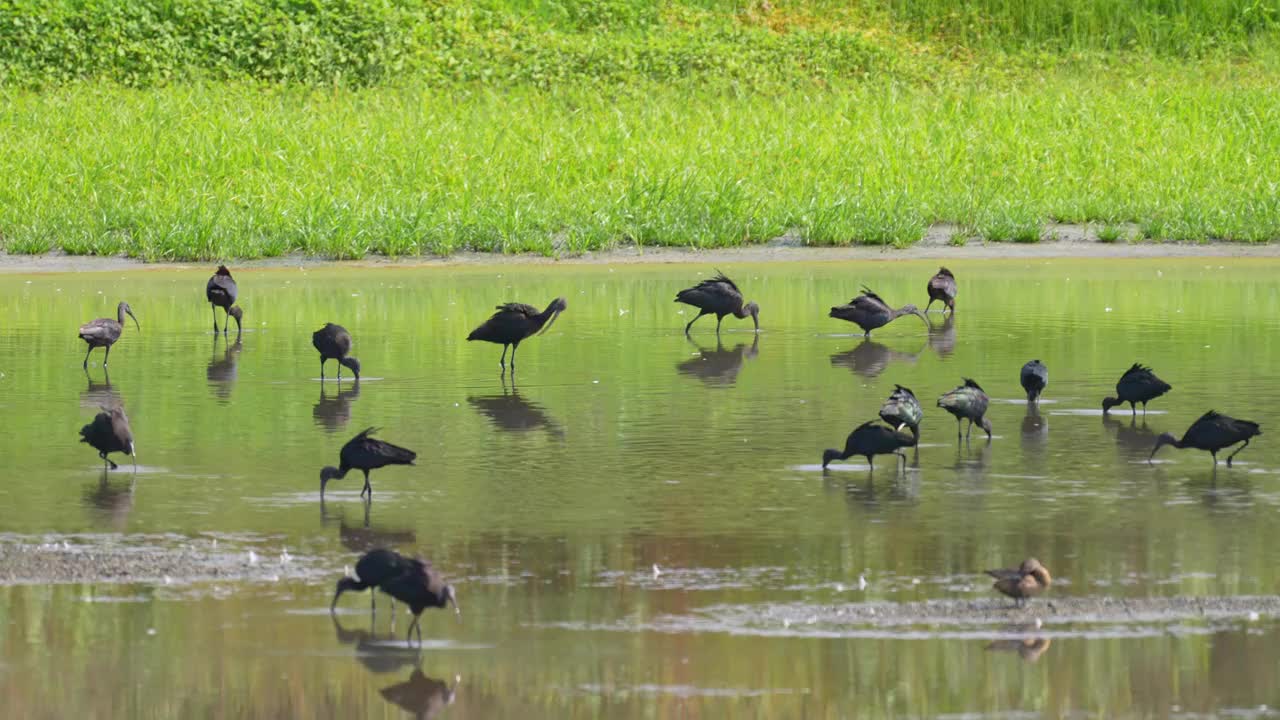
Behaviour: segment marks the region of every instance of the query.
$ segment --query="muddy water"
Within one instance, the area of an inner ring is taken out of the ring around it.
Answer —
[[[825,312],[867,283],[892,302],[920,302],[933,266],[914,262],[724,266],[762,309],[760,337],[729,318],[719,344],[706,317],[687,340],[680,331],[691,316],[670,299],[710,267],[670,266],[411,269],[275,269],[238,273],[247,325],[239,343],[214,338],[203,289],[209,270],[0,276],[0,448],[8,468],[0,496],[0,685],[9,717],[723,717],[1054,716],[1076,712],[1104,716],[1268,715],[1280,702],[1280,628],[1276,618],[1280,572],[1280,261],[1199,259],[953,263],[962,291],[955,322],[904,318],[865,342]],[[336,618],[327,609],[334,581],[364,548],[383,543],[431,557],[457,584],[463,617],[429,611],[421,651],[403,644],[407,616],[392,618],[384,598],[371,621],[367,596],[347,595]],[[912,387],[927,406],[921,447],[903,475],[885,457],[872,474],[857,460],[820,472],[821,453],[874,413],[895,382]],[[499,348],[463,341],[499,300],[544,304],[562,294],[570,307],[550,331],[521,348],[516,379],[498,376]],[[1261,422],[1265,433],[1229,469],[1194,451],[1162,450],[1155,466],[1144,462],[1158,432],[1179,432],[1209,407]],[[321,505],[317,474],[352,434],[369,425],[421,454],[417,467],[375,471],[372,507],[360,503],[358,475],[333,483]],[[140,465],[107,474],[76,432],[104,402],[123,402],[133,422]],[[978,571],[1033,555],[1053,570],[1055,604],[1007,611]],[[1151,364],[1175,388],[1143,417],[1100,417],[1100,399],[1134,360]],[[956,443],[954,420],[930,406],[967,375],[991,393],[995,439]],[[322,385],[308,334],[328,320],[351,329],[366,378]],[[143,327],[126,329],[106,373],[96,352],[86,376],[76,326],[113,310],[128,299]],[[1033,357],[1049,365],[1050,385],[1037,415],[1019,401],[1018,368]]]

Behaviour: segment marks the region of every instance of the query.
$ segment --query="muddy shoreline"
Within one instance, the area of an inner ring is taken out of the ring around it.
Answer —
[[[356,267],[458,267],[492,265],[583,265],[712,263],[767,263],[774,262],[1005,259],[1096,258],[1130,259],[1196,257],[1245,258],[1280,258],[1280,243],[1254,244],[1215,241],[1200,243],[1162,242],[1100,242],[1082,226],[1057,226],[1041,242],[1029,244],[970,241],[963,245],[951,245],[948,232],[934,229],[922,241],[906,248],[877,246],[809,247],[784,237],[766,244],[730,248],[698,249],[678,247],[627,247],[576,254],[545,255],[461,252],[448,256],[419,256],[396,258],[373,256],[358,260],[336,261],[295,253],[277,258],[233,261],[237,268],[264,269],[338,265]],[[35,256],[0,253],[0,273],[44,273],[110,271],[137,269],[157,270],[205,268],[211,262],[148,262],[121,256],[75,256],[56,253]]]

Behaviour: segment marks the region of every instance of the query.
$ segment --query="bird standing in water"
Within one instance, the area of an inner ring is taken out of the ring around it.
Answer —
[[[1194,422],[1180,439],[1169,433],[1164,433],[1159,436],[1149,458],[1149,462],[1163,445],[1169,445],[1180,449],[1189,448],[1210,451],[1216,466],[1217,462],[1216,452],[1235,444],[1244,443],[1229,456],[1226,462],[1229,468],[1235,455],[1249,445],[1250,439],[1261,434],[1259,423],[1236,419],[1210,410]]]
[[[380,587],[382,591],[408,605],[414,619],[409,628],[410,635],[416,629],[421,643],[420,617],[424,610],[431,607],[444,609],[452,602],[456,615],[460,616],[460,609],[457,604],[455,591],[452,585],[445,583],[440,573],[426,561],[417,561],[416,565],[407,571],[383,583]]]
[[[122,336],[124,319],[126,314],[134,320],[136,326],[140,332],[140,326],[128,303],[123,301],[118,304],[117,311],[117,319],[103,318],[96,319],[79,327],[79,337],[88,344],[88,349],[82,366],[87,368],[87,362],[93,348],[102,347],[106,348],[103,363],[104,369],[107,364],[111,347]]]
[[[930,300],[925,310],[926,314],[934,301],[941,301],[944,305],[944,313],[950,310],[953,315],[954,313],[957,290],[956,282],[953,273],[945,267],[941,267],[939,271],[930,280],[927,287]]]
[[[1022,368],[1020,374],[1020,382],[1025,392],[1028,403],[1036,403],[1047,385],[1048,379],[1048,369],[1037,359],[1028,362]]]
[[[919,437],[919,425],[923,416],[923,410],[916,397],[910,389],[900,385],[895,385],[895,389],[883,404],[878,415],[886,422],[900,430],[904,426],[910,429],[914,438],[918,441]]]
[[[508,345],[512,348],[511,369],[515,371],[515,355],[519,345],[522,341],[535,334],[541,334],[551,327],[558,315],[567,308],[566,298],[560,297],[552,301],[545,310],[539,312],[536,307],[520,303],[508,303],[496,306],[497,311],[487,320],[468,335],[467,341],[479,340],[503,345],[503,353],[500,359],[500,367],[506,369],[506,356]]]
[[[957,433],[960,437],[960,425],[963,420],[969,420],[968,429],[964,436],[968,437],[975,422],[986,432],[988,439],[991,438],[991,423],[984,417],[990,400],[983,390],[973,379],[964,378],[964,384],[940,397],[937,405],[952,414],[957,420]]]
[[[704,315],[713,314],[717,316],[716,333],[720,332],[721,323],[726,314],[742,319],[752,317],[755,331],[759,331],[759,306],[754,302],[744,302],[744,296],[734,282],[718,270],[716,276],[699,282],[696,286],[679,291],[674,301],[698,308],[700,312],[686,326],[684,334],[688,335],[693,324]]]
[[[1052,580],[1048,570],[1036,558],[1028,558],[1018,568],[986,570],[986,574],[996,579],[993,588],[1003,594],[1014,599],[1018,607],[1023,606],[1031,598],[1040,594],[1051,584]]]
[[[1114,406],[1127,402],[1131,405],[1132,415],[1136,415],[1136,404],[1142,402],[1145,416],[1147,402],[1161,396],[1171,390],[1171,385],[1158,378],[1150,368],[1135,363],[1123,375],[1116,385],[1117,397],[1106,397],[1102,402],[1104,416]]]
[[[331,614],[335,610],[337,602],[343,593],[350,590],[359,591],[378,588],[388,581],[421,565],[422,561],[406,557],[392,550],[377,547],[361,556],[354,567],[355,576],[346,576],[337,581],[336,590],[331,603]],[[376,608],[375,593],[371,593],[371,608]]]
[[[320,474],[321,488],[320,492],[322,503],[326,485],[330,480],[343,478],[352,469],[362,470],[364,476],[364,484],[361,494],[362,499],[367,494],[371,502],[372,492],[368,474],[372,470],[391,465],[412,465],[417,456],[415,452],[371,437],[377,428],[370,427],[360,433],[342,447],[340,454],[340,467],[327,466],[322,469]]]
[[[218,327],[216,321],[216,310],[219,306],[224,309],[226,315],[224,319],[223,333],[227,335],[230,319],[234,317],[237,321],[238,335],[241,328],[242,311],[238,308],[233,308],[237,298],[238,290],[237,285],[226,265],[220,265],[214,275],[208,280],[206,288],[206,296],[213,312],[213,332],[218,333]]]
[[[857,427],[847,438],[844,450],[828,449],[824,451],[822,468],[826,469],[829,463],[835,460],[843,460],[855,455],[865,456],[870,467],[874,470],[873,455],[895,454],[906,464],[906,456],[899,449],[914,446],[916,441],[912,435],[874,421],[869,421]]]
[[[346,365],[353,373],[357,381],[360,375],[361,365],[359,360],[349,355],[352,345],[352,339],[349,333],[344,327],[331,323],[327,323],[324,327],[314,332],[312,338],[313,345],[320,354],[321,370],[321,379],[324,380],[324,367],[327,360],[334,359],[338,361],[339,365],[337,376],[341,380],[341,367]]]
[[[98,451],[100,456],[113,471],[119,466],[108,458],[108,454],[114,452],[123,452],[133,457],[135,470],[136,468],[136,454],[133,436],[128,419],[123,409],[119,407],[109,408],[103,407],[101,412],[96,415],[93,421],[81,428],[80,432],[81,438],[80,442],[86,443]]]
[[[928,319],[913,304],[908,304],[897,310],[890,307],[885,301],[872,291],[864,286],[860,295],[854,298],[848,304],[831,307],[829,317],[848,321],[857,324],[864,332],[864,337],[870,337],[871,331],[884,326],[896,319],[907,314],[918,316],[928,325]]]

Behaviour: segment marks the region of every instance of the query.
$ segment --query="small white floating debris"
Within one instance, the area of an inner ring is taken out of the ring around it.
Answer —
[[[279,575],[273,575],[269,578],[271,582],[279,582]]]
[[[291,557],[286,548],[282,550],[280,557],[280,562],[283,564],[287,564],[291,561]]]
[[[919,585],[922,581],[918,578],[913,578],[912,581],[912,585]]]
[[[248,561],[250,565],[256,565],[258,560],[258,556],[254,551],[250,550],[248,553]]]
[[[783,622],[783,627],[785,628],[789,628],[790,626],[790,620],[784,617]]]
[[[1204,345],[1205,350],[1206,349],[1210,349],[1211,347],[1211,345]]]
[[[1157,277],[1163,277],[1163,272],[1159,270],[1157,270],[1156,273]]]
[[[354,297],[359,297],[359,293],[352,293],[351,296]]]
[[[172,583],[171,577],[166,575],[164,576],[163,577],[163,584],[167,585],[171,585]]]
[[[845,590],[845,586],[841,583],[837,583],[835,587],[836,591],[842,594]]]
[[[864,575],[860,575],[858,581],[858,585],[860,590],[865,590],[868,585],[868,583]]]
[[[218,541],[216,537],[212,541],[212,545],[213,549],[216,549],[218,545]]]
[[[619,311],[619,316],[623,316],[629,312],[629,310],[620,308]]]
[[[146,632],[147,636],[153,636],[157,634],[157,630],[154,628],[148,628]]]
[[[686,313],[682,310],[678,310],[677,313],[679,315],[683,315]]]
[[[64,539],[62,542],[62,548],[65,550],[70,550],[70,546],[68,542]]]
[[[598,384],[601,382],[597,379],[592,381],[593,384]]]
[[[1110,307],[1106,307],[1104,311],[1108,313],[1113,312],[1113,308]]]
[[[1040,629],[1044,626],[1041,618],[1037,617],[1034,621],[1034,625],[1036,629]]]
[[[652,565],[652,574],[655,579],[660,577],[662,573],[661,568],[656,563]]]
[[[1260,617],[1259,613],[1255,611],[1251,611],[1248,616],[1249,622],[1254,622],[1259,621]]]

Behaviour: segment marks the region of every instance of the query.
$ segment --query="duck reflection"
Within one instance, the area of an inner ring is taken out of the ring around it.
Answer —
[[[502,385],[503,391],[501,395],[481,396],[472,396],[467,398],[467,402],[478,412],[490,420],[499,430],[507,432],[525,432],[538,429],[544,429],[557,439],[563,439],[564,430],[536,403],[527,400],[520,396],[514,381],[508,394],[505,378]]]
[[[206,370],[207,383],[221,403],[229,402],[233,385],[238,375],[238,361],[240,352],[243,348],[240,334],[238,334],[234,343],[226,346],[221,356],[218,352],[219,334],[214,335],[212,356]]]
[[[351,419],[351,404],[360,396],[360,382],[358,378],[345,390],[340,380],[337,385],[336,396],[330,397],[326,392],[326,383],[321,382],[319,399],[313,408],[313,419],[316,425],[324,428],[329,432],[335,432],[346,427]]]
[[[874,340],[866,339],[850,350],[831,354],[830,359],[831,366],[842,366],[865,378],[876,378],[892,363],[899,362],[915,363],[922,351],[911,353],[895,350]]]
[[[104,467],[98,483],[87,488],[83,495],[83,504],[93,510],[95,515],[116,530],[123,530],[133,506],[136,476],[127,484],[122,483],[114,485],[109,481],[108,469]]]
[[[1157,434],[1147,426],[1145,416],[1141,420],[1141,424],[1137,424],[1139,418],[1132,416],[1125,420],[1104,414],[1102,421],[1104,428],[1109,432],[1114,432],[1118,448],[1127,453],[1137,455],[1146,458],[1155,445]]]
[[[415,668],[408,680],[383,688],[379,692],[386,700],[418,718],[423,720],[434,717],[455,701],[456,689],[461,680],[460,676],[455,676],[453,686],[449,686],[444,681],[427,677],[420,668]]]
[[[370,629],[349,629],[343,626],[337,614],[330,614],[337,641],[343,645],[354,646],[356,659],[371,672],[377,674],[391,673],[407,667],[416,667],[421,657],[421,648],[398,641],[393,630],[383,634],[377,633],[373,625],[376,618],[370,620]]]
[[[758,356],[760,335],[756,334],[749,348],[744,341],[727,350],[718,336],[715,350],[705,349],[690,337],[686,336],[687,340],[698,350],[698,356],[692,357],[677,363],[676,370],[681,375],[697,378],[706,384],[725,386],[734,384],[746,361]]]
[[[953,353],[956,343],[955,319],[953,314],[948,314],[940,325],[935,325],[930,318],[928,336],[928,347],[942,358],[948,357]]]
[[[1051,638],[1045,637],[1030,637],[1026,638],[997,640],[989,643],[985,649],[992,652],[1000,652],[1017,653],[1022,660],[1031,663],[1036,662],[1047,650],[1051,644]]]
[[[102,409],[109,409],[123,406],[121,398],[111,384],[109,376],[104,366],[103,382],[95,382],[86,368],[85,374],[88,385],[86,390],[81,392],[80,404],[82,408],[96,411]]]

